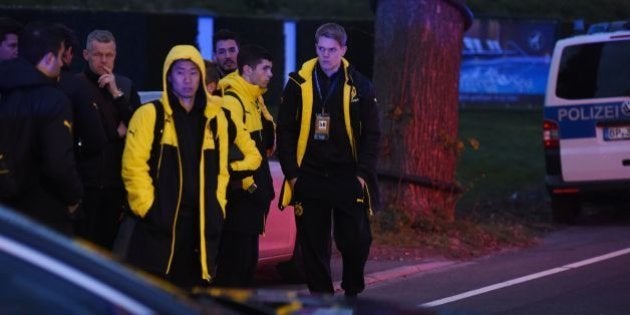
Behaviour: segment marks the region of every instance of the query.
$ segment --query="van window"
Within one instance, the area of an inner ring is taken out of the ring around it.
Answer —
[[[567,46],[563,51],[560,63],[556,91],[557,96],[566,99],[581,99],[611,97],[630,96],[630,50],[630,41],[612,41],[610,42],[595,43]]]

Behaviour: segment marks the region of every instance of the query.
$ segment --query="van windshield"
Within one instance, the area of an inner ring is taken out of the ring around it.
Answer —
[[[556,91],[557,96],[566,99],[579,99],[613,97],[630,96],[630,40],[624,40],[567,46],[563,51],[559,69]]]

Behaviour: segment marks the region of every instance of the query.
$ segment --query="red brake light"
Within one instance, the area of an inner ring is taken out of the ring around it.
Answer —
[[[578,188],[568,187],[570,188],[557,188],[552,190],[552,193],[555,194],[564,194],[562,195],[571,194],[575,194],[580,192],[580,189]]]
[[[559,140],[558,123],[548,120],[544,120],[543,125],[543,139],[544,149],[550,149],[559,147]]]

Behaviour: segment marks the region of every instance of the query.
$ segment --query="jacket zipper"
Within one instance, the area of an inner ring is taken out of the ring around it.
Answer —
[[[157,165],[156,176],[156,182],[158,178],[159,179],[160,172],[162,159],[163,157],[163,151],[164,147],[163,144],[160,144],[160,151]]]
[[[179,171],[179,184],[178,197],[175,214],[172,226],[172,238],[170,251],[169,258],[165,274],[169,274],[172,264],[174,253],[177,235],[176,233],[177,229],[177,223],[181,202],[183,186],[183,169],[181,160],[181,156],[179,146],[177,148],[178,163]]]

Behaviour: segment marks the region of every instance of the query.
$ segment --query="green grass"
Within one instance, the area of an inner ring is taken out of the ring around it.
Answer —
[[[376,246],[383,248],[415,248],[421,252],[436,253],[447,257],[460,258],[474,257],[507,247],[520,247],[535,244],[539,233],[552,230],[546,192],[544,186],[544,158],[542,146],[542,109],[470,108],[460,110],[459,136],[465,145],[458,162],[456,178],[465,190],[458,202],[455,222],[444,221],[439,218],[421,218],[413,222],[397,209],[386,209],[372,220]]]
[[[458,212],[465,212],[473,210],[480,205],[489,201],[510,198],[515,198],[524,191],[537,189],[543,187],[544,175],[544,158],[542,146],[542,109],[510,109],[468,108],[460,110],[459,136],[465,144],[465,148],[461,153],[457,169],[456,178],[463,188],[464,192],[458,203]],[[478,142],[477,150],[470,145],[471,139]]]

